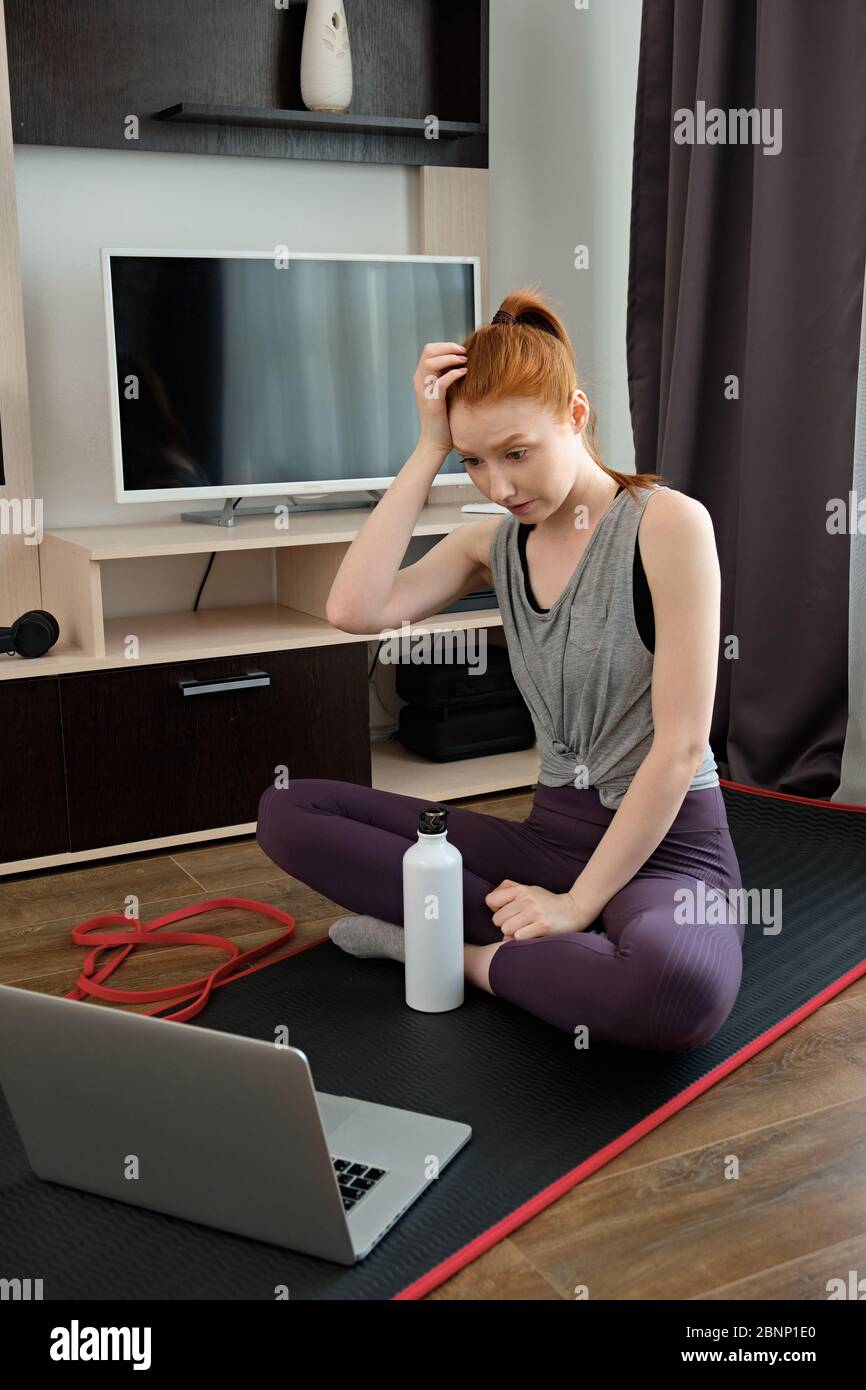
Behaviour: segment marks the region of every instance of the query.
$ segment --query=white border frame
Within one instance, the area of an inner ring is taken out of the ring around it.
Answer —
[[[257,251],[101,247],[100,252],[104,295],[111,417],[112,465],[116,501],[120,503],[233,498],[238,496],[237,487],[223,486],[130,490],[124,488],[120,426],[119,384],[117,374],[113,302],[110,271],[111,256],[219,258],[224,259],[276,259],[279,250]],[[243,488],[242,497],[279,497],[289,495],[323,496],[330,493],[363,491],[367,489],[388,489],[394,476],[383,477],[367,477],[354,479],[314,480],[289,484],[256,484]],[[481,324],[480,287],[480,256],[444,256],[405,254],[286,252],[287,259],[339,260],[468,264],[474,266],[474,300],[475,328]],[[435,476],[432,485],[464,486],[472,483],[466,471]]]

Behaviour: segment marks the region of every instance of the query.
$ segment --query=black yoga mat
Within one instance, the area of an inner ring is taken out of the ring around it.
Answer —
[[[289,1023],[291,1042],[308,1054],[317,1089],[450,1117],[471,1124],[474,1138],[363,1262],[348,1268],[40,1181],[31,1173],[4,1101],[0,1105],[0,1276],[42,1278],[45,1299],[172,1299],[273,1300],[275,1285],[288,1285],[291,1300],[382,1299],[420,1296],[505,1234],[538,1209],[614,1154],[599,1152],[618,1141],[626,1147],[866,971],[866,813],[737,790],[722,785],[745,888],[782,889],[783,925],[780,935],[766,935],[759,924],[746,926],[744,979],[735,1010],[714,1040],[692,1053],[650,1053],[610,1044],[577,1052],[569,1035],[469,986],[464,1007],[440,1016],[417,1014],[404,1005],[400,964],[349,958],[328,940],[219,990],[192,1025],[272,1039],[274,1023]]]

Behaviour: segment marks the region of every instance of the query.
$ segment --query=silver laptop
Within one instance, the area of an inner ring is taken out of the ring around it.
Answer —
[[[300,1049],[110,1008],[0,985],[0,1080],[33,1171],[42,1178],[348,1265],[363,1259],[471,1137],[470,1125],[314,1090],[308,1058]]]

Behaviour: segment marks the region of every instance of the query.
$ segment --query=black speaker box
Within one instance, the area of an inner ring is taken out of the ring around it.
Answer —
[[[407,662],[397,665],[395,686],[398,696],[420,710],[440,713],[446,705],[449,710],[486,705],[499,706],[504,696],[512,700],[516,697],[522,698],[512,675],[507,649],[487,643],[484,652],[484,662],[475,667],[469,662],[437,662],[414,665]]]
[[[404,747],[433,761],[444,762],[528,748],[535,743],[535,731],[527,706],[518,692],[517,699],[500,695],[498,704],[486,700],[456,708],[447,707],[443,715],[408,704],[400,709],[397,738]]]

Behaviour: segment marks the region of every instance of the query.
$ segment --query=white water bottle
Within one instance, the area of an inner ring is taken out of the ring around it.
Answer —
[[[432,1013],[452,1010],[464,1003],[463,922],[463,861],[459,850],[447,840],[448,807],[432,806],[419,813],[417,842],[408,849],[403,858],[403,900],[406,1003],[413,1009]]]

